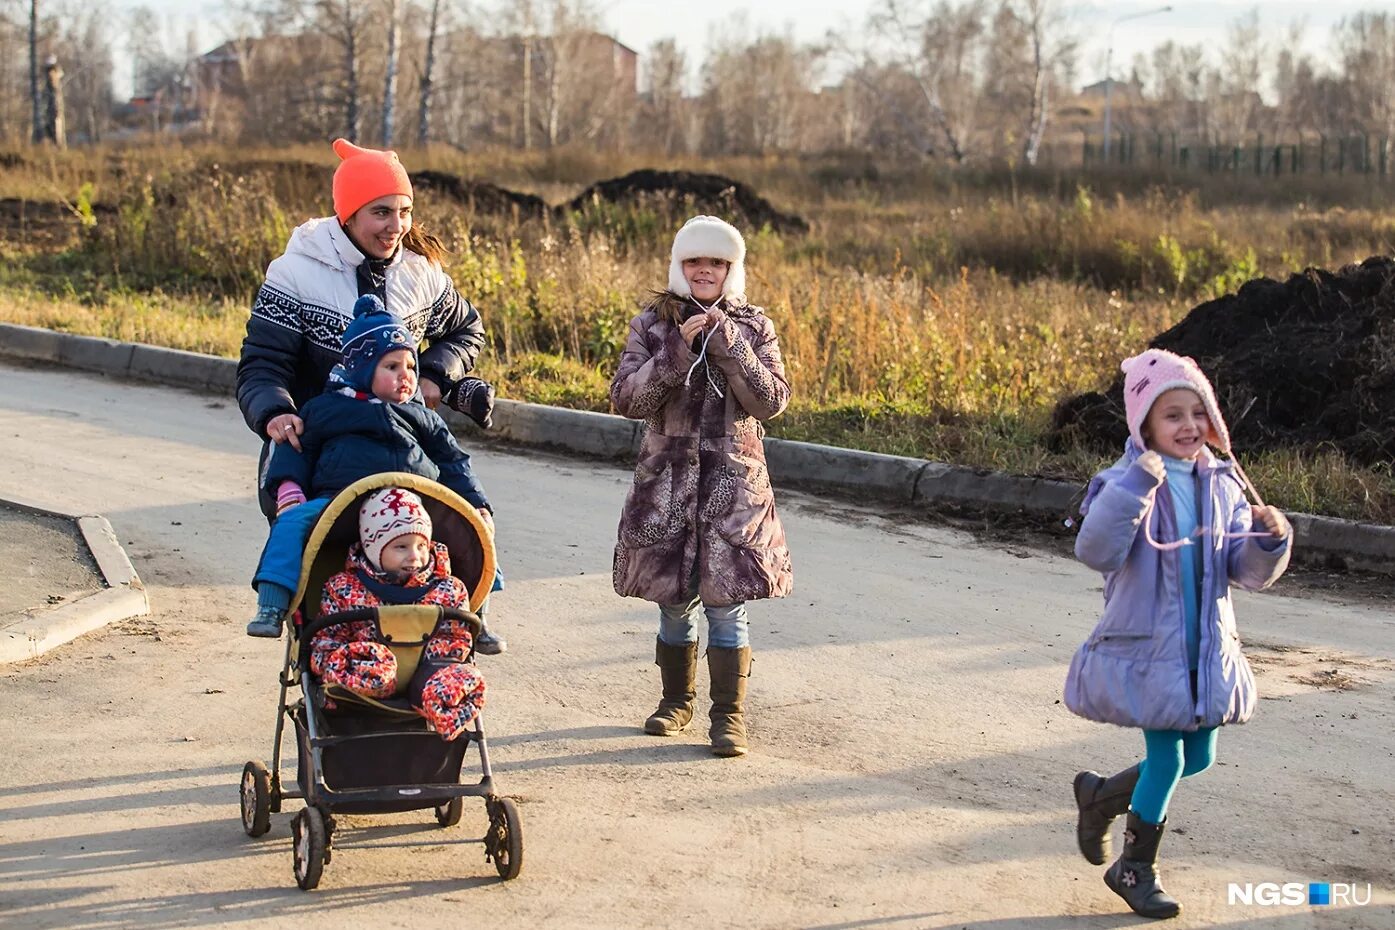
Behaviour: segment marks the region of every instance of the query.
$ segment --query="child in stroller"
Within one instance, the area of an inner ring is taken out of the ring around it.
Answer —
[[[343,571],[326,580],[321,599],[320,616],[387,604],[422,604],[469,610],[469,591],[464,582],[451,574],[449,549],[442,543],[432,541],[432,522],[420,497],[409,490],[392,486],[369,494],[359,511],[359,543],[351,548]],[[410,703],[446,741],[455,739],[470,726],[484,702],[485,684],[476,666],[467,662],[472,653],[473,637],[467,625],[447,619],[430,636],[406,693]],[[355,621],[324,628],[311,639],[310,669],[327,685],[337,685],[361,696],[389,699],[398,689],[396,657],[388,646],[377,641],[372,623]]]
[[[435,481],[402,472],[375,474],[354,482],[330,500],[309,533],[289,608],[299,621],[288,626],[270,763],[247,761],[240,786],[242,827],[252,837],[265,836],[286,799],[303,799],[305,806],[291,818],[292,855],[297,885],[312,889],[330,860],[339,815],[432,810],[441,828],[460,822],[464,798],[483,799],[490,825],[481,840],[502,879],[520,874],[523,847],[519,813],[512,799],[498,794],[475,690],[478,674],[468,660],[471,635],[478,642],[478,616],[496,573],[492,530],[477,507]],[[382,682],[393,682],[379,698],[334,681],[334,641],[378,645]],[[396,564],[397,553],[384,556],[405,535],[404,568],[424,562],[420,552],[430,532],[432,565],[425,571],[389,578],[380,572],[350,572],[354,552],[367,549],[377,568]],[[440,672],[440,663],[475,677],[454,679],[474,700],[435,699],[425,686]],[[381,582],[403,582],[396,587],[427,592],[415,603],[393,603],[371,589]],[[295,780],[283,784],[281,771],[283,735],[288,722],[296,748]],[[464,780],[463,765],[472,746],[478,752],[478,781]],[[416,674],[421,665],[459,656],[466,661],[438,663],[436,671]],[[473,715],[453,739],[443,739],[464,716]],[[412,532],[394,529],[396,507]],[[317,644],[323,676],[311,668]],[[417,497],[425,514],[418,513],[406,491]],[[461,595],[460,608],[443,603]]]

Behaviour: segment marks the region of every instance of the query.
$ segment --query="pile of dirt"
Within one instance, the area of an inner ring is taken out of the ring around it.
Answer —
[[[1395,258],[1373,257],[1335,272],[1310,268],[1281,282],[1266,278],[1249,281],[1238,292],[1197,306],[1177,325],[1156,337],[1149,345],[1194,358],[1214,384],[1237,451],[1329,444],[1367,466],[1395,459]],[[1066,400],[1055,410],[1050,440],[1054,449],[1078,442],[1102,451],[1118,451],[1127,437],[1120,372],[1105,393],[1089,393]]]
[[[539,218],[546,214],[549,208],[545,201],[534,195],[517,192],[485,182],[466,179],[444,172],[426,170],[409,174],[415,192],[429,191],[433,194],[447,196],[479,213],[504,214],[516,212],[519,218]]]
[[[2,198],[0,202],[0,242],[51,250],[69,247],[82,229],[82,220],[74,207],[62,202],[43,200],[28,200],[20,198]],[[114,214],[115,208],[106,204],[98,203],[90,206],[95,217],[103,218]]]
[[[561,209],[580,212],[597,202],[624,203],[659,201],[680,205],[683,211],[718,215],[745,229],[760,229],[767,226],[779,233],[803,233],[808,231],[808,223],[797,215],[781,212],[748,185],[722,175],[679,171],[642,169],[620,177],[601,181],[589,187]]]

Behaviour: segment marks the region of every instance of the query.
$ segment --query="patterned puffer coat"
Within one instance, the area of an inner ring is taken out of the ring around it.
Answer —
[[[421,662],[407,690],[412,705],[444,739],[453,740],[468,728],[484,705],[485,683],[476,666],[465,662],[473,645],[470,631],[459,623],[449,621],[441,625],[425,645]],[[353,622],[331,626],[317,633],[311,644],[311,669],[325,684],[336,684],[358,694],[378,698],[391,697],[398,689],[396,660],[389,647],[375,640],[373,623]],[[325,616],[356,608],[382,606],[385,602],[365,586],[360,572],[379,583],[385,583],[385,576],[371,566],[358,544],[353,544],[344,571],[330,577],[323,589],[320,612]],[[416,604],[469,609],[469,593],[463,581],[451,575],[448,549],[443,543],[432,542],[433,564],[407,579],[404,589],[432,587]]]
[[[790,392],[773,324],[758,306],[726,304],[716,312],[722,319],[710,337],[704,361],[682,340],[676,321],[689,306],[678,296],[665,292],[635,318],[610,391],[611,402],[620,415],[645,421],[646,429],[632,486],[621,516],[612,572],[616,593],[666,604],[685,601],[690,578],[696,569],[699,597],[711,607],[787,595],[792,587],[792,566],[765,463],[762,421],[778,416],[788,404]]]

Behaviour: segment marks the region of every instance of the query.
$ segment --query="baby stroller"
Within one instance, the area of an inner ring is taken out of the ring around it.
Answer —
[[[363,478],[337,495],[319,519],[307,543],[284,656],[271,769],[258,760],[245,763],[240,788],[242,825],[250,837],[268,833],[271,813],[280,812],[283,799],[302,798],[306,805],[292,820],[294,875],[301,890],[315,889],[331,856],[336,814],[388,813],[432,809],[441,828],[459,823],[464,797],[483,797],[490,824],[482,841],[502,880],[516,878],[522,866],[522,836],[518,811],[513,800],[496,795],[481,716],[453,742],[441,739],[402,697],[431,633],[444,618],[464,622],[477,638],[480,626],[475,613],[420,605],[366,608],[320,617],[321,589],[330,576],[343,569],[350,545],[358,540],[358,510],[363,497],[384,487],[406,487],[420,496],[432,520],[435,540],[447,544],[453,573],[469,587],[471,611],[478,609],[490,592],[496,570],[493,540],[477,511],[452,491],[421,476],[392,472]],[[397,657],[398,696],[381,700],[360,696],[334,685],[325,687],[309,669],[310,641],[317,631],[333,624],[361,620],[375,622],[379,640]],[[279,772],[285,721],[293,723],[297,745],[297,787],[283,787]],[[471,742],[478,747],[481,777],[476,784],[461,784],[463,759]],[[298,686],[301,698],[289,705],[288,690]]]

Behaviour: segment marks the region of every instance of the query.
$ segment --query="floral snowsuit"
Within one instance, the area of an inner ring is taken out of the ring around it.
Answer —
[[[417,673],[407,689],[410,702],[438,734],[451,741],[470,726],[484,704],[485,683],[476,666],[466,662],[472,646],[472,636],[467,627],[449,620],[426,643]],[[311,670],[327,684],[336,684],[358,694],[376,698],[391,697],[397,690],[397,661],[389,648],[376,640],[373,623],[353,622],[329,627],[316,634],[311,644]],[[360,572],[379,582],[385,582],[382,574],[373,568],[356,543],[350,550],[345,570],[331,577],[324,586],[320,611],[326,616],[356,608],[382,606],[384,601],[364,585]],[[433,564],[409,578],[403,588],[433,587],[414,604],[469,609],[469,593],[464,583],[450,574],[449,552],[443,543],[432,542]]]

